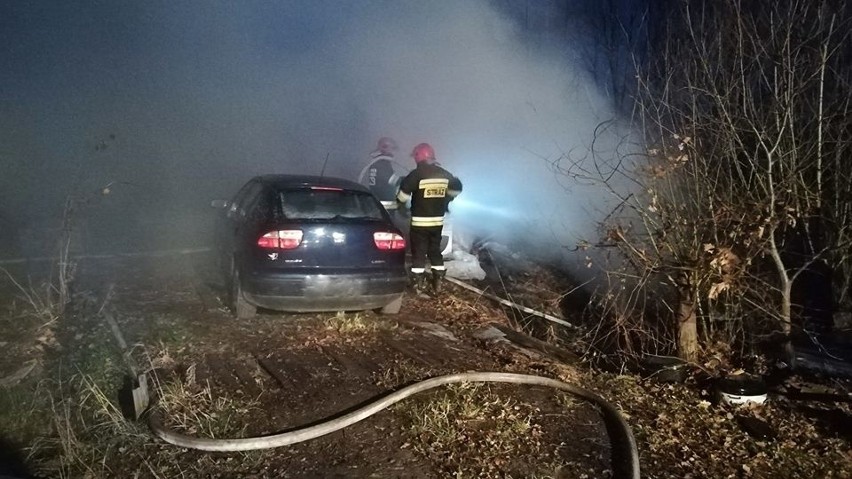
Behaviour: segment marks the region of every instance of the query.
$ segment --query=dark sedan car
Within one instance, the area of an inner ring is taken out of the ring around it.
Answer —
[[[407,281],[405,266],[405,241],[378,200],[363,185],[337,178],[284,175],[267,175],[253,178],[236,195],[231,202],[213,201],[224,210],[216,234],[217,250],[229,289],[232,308],[238,318],[251,318],[259,307],[283,311],[306,312],[381,309],[384,314],[398,313]]]

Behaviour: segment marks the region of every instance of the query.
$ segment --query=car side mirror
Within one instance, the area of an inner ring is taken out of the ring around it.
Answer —
[[[215,200],[211,201],[210,206],[217,209],[222,209],[227,208],[229,204],[228,201],[224,200]]]

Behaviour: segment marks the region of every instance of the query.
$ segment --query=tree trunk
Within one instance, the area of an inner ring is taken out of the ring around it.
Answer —
[[[695,294],[691,291],[682,291],[679,303],[678,316],[678,354],[680,358],[689,361],[696,361],[698,354],[698,341],[697,320]]]
[[[791,365],[794,358],[793,342],[791,337],[792,329],[791,301],[792,293],[792,281],[788,279],[782,282],[782,295],[781,314],[782,330],[785,336],[784,349],[787,359]]]

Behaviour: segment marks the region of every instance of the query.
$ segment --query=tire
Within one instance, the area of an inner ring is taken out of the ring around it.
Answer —
[[[240,320],[250,319],[255,317],[257,310],[256,306],[248,302],[244,295],[241,287],[241,283],[238,270],[234,267],[231,278],[231,294],[232,310],[236,318]]]
[[[391,315],[398,314],[400,310],[402,305],[403,295],[401,294],[395,299],[380,309],[379,312],[382,314]]]

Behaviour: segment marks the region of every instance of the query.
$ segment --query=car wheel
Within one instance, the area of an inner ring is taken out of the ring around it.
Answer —
[[[243,320],[252,318],[256,315],[257,307],[249,302],[245,297],[241,287],[241,283],[238,270],[235,267],[231,279],[231,291],[232,309],[237,319]]]
[[[380,314],[386,314],[390,315],[394,314],[398,314],[401,308],[403,297],[403,295],[399,295],[397,298],[380,309]]]

